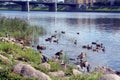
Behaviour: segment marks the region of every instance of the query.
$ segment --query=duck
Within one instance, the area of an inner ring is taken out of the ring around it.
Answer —
[[[98,43],[94,42],[92,42],[93,45],[94,43],[94,45]]]
[[[65,34],[65,31],[61,31],[62,34]]]
[[[58,38],[57,40],[54,40],[52,41],[58,44]]]
[[[74,44],[77,45],[77,40],[76,41],[75,39]]]
[[[87,46],[85,45],[83,45],[82,48],[87,48]]]
[[[77,32],[77,36],[78,35],[81,33]]]
[[[45,46],[41,45],[42,46],[38,45],[37,46],[37,50],[45,50],[47,48]]]

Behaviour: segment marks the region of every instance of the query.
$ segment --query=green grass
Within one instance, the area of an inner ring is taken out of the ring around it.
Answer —
[[[89,8],[86,10],[90,10],[99,11],[120,11],[120,7],[101,7],[97,8],[93,7],[95,8]]]
[[[8,80],[8,79],[10,80],[30,80],[22,77],[21,76],[14,73],[12,73],[12,70],[13,66],[18,62],[14,61],[17,60],[21,61],[25,63],[28,63],[32,65],[39,65],[41,62],[41,54],[31,49],[24,49],[21,47],[17,45],[6,42],[0,42],[0,54],[1,54],[7,57],[8,59],[8,60],[1,58],[0,59],[0,80]],[[11,54],[13,57],[10,57]],[[34,79],[29,79],[31,80],[32,80]]]
[[[0,42],[0,54],[8,58],[9,59],[5,59],[1,57],[0,58],[0,80],[36,80],[34,79],[24,78],[19,75],[18,75],[14,73],[12,73],[13,66],[18,63],[16,61],[16,60],[33,65],[37,65],[38,68],[38,66],[41,62],[42,61],[41,58],[41,54],[30,48],[26,48],[18,45],[16,44],[12,44],[8,42]],[[5,37],[6,35],[4,34],[8,33],[10,36],[15,38],[16,39],[22,39],[25,43],[26,46],[29,42],[29,41],[33,41],[32,40],[37,43],[37,39],[40,35],[44,34],[44,29],[41,27],[34,26],[30,26],[26,21],[18,19],[19,18],[15,18],[11,19],[13,18],[0,17],[0,37]],[[34,36],[34,41],[33,39]],[[34,31],[34,35],[33,33]]]
[[[86,74],[73,76],[70,77],[69,80],[98,80],[99,78],[102,74],[100,73],[89,73],[91,74]]]
[[[8,9],[3,7],[1,8],[0,9],[1,10],[6,10]]]
[[[52,72],[61,70],[61,68],[60,63],[56,62],[52,62],[50,61],[49,63],[51,67],[50,71]]]
[[[18,19],[19,18],[12,18],[0,17],[0,37],[3,36],[5,36],[6,32],[7,33],[12,37],[16,38],[17,39],[22,39],[25,43],[25,45],[30,45],[30,44],[33,40],[35,44],[36,42],[37,44],[39,36],[44,34],[47,32],[41,27],[33,26],[29,25],[26,21]]]
[[[63,77],[61,78],[50,76],[52,79],[53,80],[85,80],[96,80],[102,75],[100,74],[96,74],[92,73],[88,75],[81,75],[73,76],[72,72],[73,66],[68,67],[67,69],[63,69],[61,66],[60,62],[55,62],[49,61],[49,63],[51,67],[51,69],[49,70],[39,65],[42,61],[41,58],[41,54],[30,48],[24,48],[21,46],[15,45],[17,44],[12,44],[8,42],[0,42],[0,54],[8,58],[9,59],[5,59],[0,57],[0,80],[37,80],[35,79],[29,78],[25,78],[19,75],[12,72],[13,67],[16,63],[17,64],[16,60],[21,61],[25,63],[27,63],[31,65],[38,70],[39,70],[47,74],[48,74],[49,71],[51,72],[63,70],[68,77]],[[27,42],[32,39],[32,37],[36,38],[42,34],[45,33],[43,29],[39,27],[35,26],[30,26],[26,21],[20,20],[16,18],[13,19],[2,17],[0,19],[0,37],[5,37],[5,34],[6,32],[10,34],[10,36],[15,37],[17,39],[21,39]],[[68,58],[69,58],[68,55],[65,55],[64,58],[65,62],[68,63],[69,63]],[[34,35],[32,35],[33,31],[35,32]]]
[[[49,76],[53,79],[51,80],[98,80],[100,76],[103,76],[101,75],[103,74],[99,73],[94,74],[96,73],[92,73],[88,74],[84,74],[80,75],[73,76],[75,75],[63,77],[56,77],[58,78],[51,76]]]
[[[8,54],[13,55],[13,58],[18,60],[21,59],[23,61],[28,62],[32,62],[36,64],[42,63],[41,62],[41,55],[35,51],[31,49],[26,49],[28,48],[24,49],[22,47],[18,46],[15,44],[13,44],[5,42],[0,42],[0,49],[3,55],[4,52],[4,55],[8,55],[6,56],[10,55]],[[10,57],[9,56],[9,58],[10,58]]]
[[[12,71],[4,70],[0,70],[0,80],[36,80],[38,79],[30,78],[25,78],[17,74],[10,72]]]

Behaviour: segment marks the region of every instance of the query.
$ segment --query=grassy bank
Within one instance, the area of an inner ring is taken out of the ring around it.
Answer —
[[[6,34],[7,34],[12,37],[13,37],[18,40],[20,39],[24,40],[24,41],[26,45],[31,45],[29,44],[33,41],[37,42],[39,36],[44,34],[45,32],[45,30],[41,27],[34,26],[30,26],[26,21],[18,19],[19,18],[12,18],[14,19],[10,18],[1,17],[0,20],[0,38],[2,36],[6,36]],[[34,41],[33,39],[34,37]]]
[[[29,64],[35,68],[36,69],[47,74],[51,77],[52,80],[98,80],[98,78],[102,75],[98,73],[97,74],[95,73],[82,74],[82,75],[73,76],[73,74],[72,70],[77,67],[73,66],[71,66],[71,65],[65,69],[62,67],[61,66],[61,62],[57,62],[53,61],[50,59],[48,63],[50,64],[51,68],[50,70],[45,68],[45,67],[40,66],[41,62],[42,64],[42,59],[41,54],[34,50],[30,48],[28,48],[24,46],[23,45],[27,45],[31,43],[32,37],[36,38],[37,40],[38,36],[39,36],[45,33],[45,32],[42,28],[35,26],[30,26],[26,21],[15,18],[14,19],[2,17],[0,19],[0,37],[6,37],[6,33],[10,35],[8,36],[15,38],[17,40],[19,39],[24,40],[25,44],[21,45],[23,46],[18,45],[16,41],[15,44],[10,43],[12,42],[2,41],[0,38],[0,80],[36,80],[38,79],[30,78],[26,78],[20,75],[13,73],[13,66],[19,62],[23,62],[24,63]],[[60,71],[62,70],[65,74],[65,77],[54,77],[48,74],[49,72]],[[34,34],[33,36],[33,32],[35,32]]]
[[[51,68],[50,70],[47,69],[41,66],[40,65],[42,61],[41,60],[41,54],[37,52],[32,49],[27,48],[23,49],[22,47],[15,44],[13,44],[6,42],[0,42],[0,55],[4,55],[3,56],[7,58],[5,59],[6,58],[1,58],[0,56],[0,80],[36,80],[38,79],[30,78],[25,78],[17,74],[12,72],[13,66],[19,62],[19,61],[22,62],[26,63],[31,65],[38,70],[39,70],[47,74],[50,72],[57,71],[61,71],[61,70],[65,72],[65,77],[56,77],[48,75],[50,76],[52,80],[57,80],[55,79],[60,80],[98,80],[98,78],[103,74],[97,73],[91,73],[85,74],[74,76],[72,72],[72,69],[76,68],[73,66],[71,66],[64,70],[65,69],[60,67],[60,63],[59,62],[55,62],[49,61],[48,63],[50,64]]]
[[[7,79],[12,80],[18,79],[16,80],[20,79],[18,80],[25,80],[28,78],[23,78],[23,77],[12,72],[13,67],[18,61],[22,61],[22,62],[31,64],[32,65],[37,65],[41,63],[41,55],[35,51],[31,49],[24,49],[21,47],[15,44],[13,44],[6,42],[0,42],[0,55],[3,55],[5,58],[0,57],[0,80],[9,80]]]
[[[31,79],[29,78],[24,78],[21,76],[12,72],[13,66],[18,62],[16,61],[21,61],[25,63],[28,63],[32,65],[37,65],[41,63],[41,55],[37,52],[32,49],[28,48],[23,48],[22,46],[18,46],[18,45],[7,42],[4,42],[0,41],[0,56],[1,54],[0,59],[0,80],[30,80],[28,79],[32,80],[32,77]],[[22,40],[25,42],[25,45],[30,45],[31,41],[33,40],[32,37],[33,37],[37,40],[38,37],[44,33],[42,28],[35,26],[30,26],[26,21],[15,18],[11,19],[13,18],[0,17],[0,37],[5,37],[7,36],[6,34],[11,37],[13,37],[17,40],[21,39]],[[34,35],[32,35],[33,31],[35,32]]]

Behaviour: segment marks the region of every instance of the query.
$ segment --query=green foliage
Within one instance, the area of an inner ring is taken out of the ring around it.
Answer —
[[[63,59],[66,64],[69,64],[69,57],[66,52],[65,54],[64,52]]]
[[[25,78],[19,75],[7,70],[0,70],[0,80],[36,80],[38,79],[29,78]]]
[[[91,10],[98,11],[120,11],[120,7],[91,7],[86,10],[90,10],[91,12]]]
[[[41,70],[39,71],[46,73],[47,75],[49,71],[50,70],[44,67],[39,65],[33,64],[32,66],[38,70]]]
[[[61,63],[55,62],[50,61],[49,63],[51,67],[50,71],[52,71],[50,72],[59,71],[61,69],[60,64]]]
[[[0,54],[8,58],[8,60],[3,58],[0,58],[0,80],[36,80],[34,79],[24,78],[19,75],[18,75],[14,73],[12,73],[12,70],[13,66],[16,62],[16,60],[23,61],[21,62],[26,62],[32,65],[37,65],[41,63],[41,54],[40,54],[34,50],[33,49],[22,46],[16,44],[12,44],[8,42],[0,42]],[[39,36],[44,33],[44,32],[43,28],[35,26],[30,26],[27,22],[16,18],[12,19],[10,18],[0,17],[0,37],[7,36],[4,34],[8,33],[11,37],[15,37],[14,38],[23,40],[25,42],[25,46],[30,41],[35,40],[37,43],[37,40],[38,36]],[[34,35],[33,33],[34,31]],[[33,38],[34,36],[34,40]]]
[[[11,53],[13,46],[6,42],[1,42],[0,45],[0,49],[3,53],[4,52],[8,54],[11,54],[12,52]]]
[[[0,54],[4,55],[3,54],[10,57],[8,59],[10,60],[8,60],[0,58],[0,70],[1,68],[0,73],[0,80],[36,80],[34,79],[30,79],[21,77],[21,76],[14,73],[12,73],[12,69],[14,64],[15,64],[15,61],[13,61],[17,59],[17,60],[21,58],[21,61],[30,63],[31,64],[37,65],[41,63],[41,55],[35,51],[31,49],[26,49],[28,48],[24,49],[20,46],[17,46],[17,45],[5,42],[0,42],[0,51],[1,49]],[[13,55],[13,58],[11,58],[10,55]]]
[[[21,61],[28,62],[32,62],[36,64],[42,63],[41,62],[41,55],[37,52],[31,49],[26,49],[28,48],[24,49],[21,47],[14,44],[9,43],[5,42],[1,42],[0,45],[0,50],[5,54],[12,54],[14,59],[19,59],[17,60],[21,59]]]
[[[0,58],[0,64],[6,65],[9,64],[9,61],[5,59]]]
[[[76,68],[74,66],[70,66],[65,70],[65,74],[68,75],[72,75],[73,74],[72,70]]]
[[[55,77],[50,75],[50,78],[53,80],[69,80],[69,78],[61,77]],[[75,80],[74,78],[73,80]]]
[[[99,78],[102,74],[100,73],[89,73],[91,74],[86,74],[73,76],[70,77],[69,80],[98,80]]]
[[[22,39],[25,43],[27,45],[30,43],[34,36],[34,40],[38,40],[38,37],[42,34],[44,34],[45,30],[41,27],[34,26],[30,26],[26,21],[18,19],[19,18],[12,18],[0,17],[0,36],[5,36],[6,33],[10,34],[8,35],[17,39]],[[33,34],[35,35],[32,35]]]

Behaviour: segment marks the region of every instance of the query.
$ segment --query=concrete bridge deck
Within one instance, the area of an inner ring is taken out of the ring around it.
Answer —
[[[72,10],[76,11],[78,7],[79,4],[73,3],[62,3],[48,2],[43,2],[33,1],[29,1],[29,5],[41,4],[49,6],[49,11],[55,11],[57,9],[55,9],[57,4],[58,7],[60,5],[65,6],[69,6],[71,8],[68,10],[74,11]],[[3,0],[1,1],[0,2],[1,3],[10,2],[15,3],[22,6],[22,10],[21,8],[22,11],[27,11],[28,9],[28,1],[6,1],[8,0],[4,1]]]

